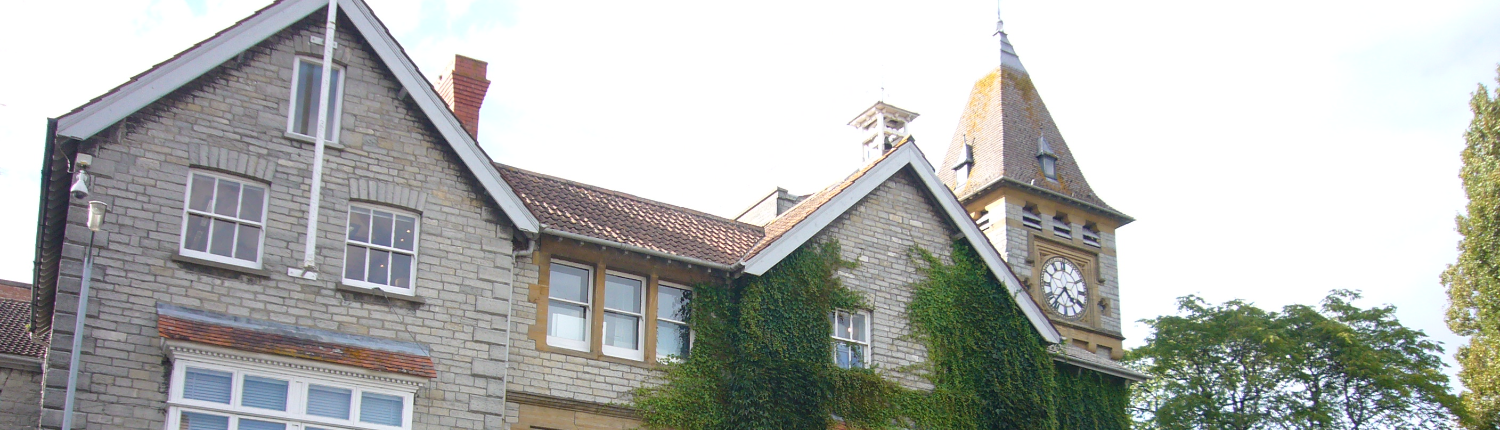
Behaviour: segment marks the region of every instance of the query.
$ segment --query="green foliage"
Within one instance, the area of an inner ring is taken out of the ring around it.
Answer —
[[[695,287],[691,323],[697,335],[691,356],[684,362],[667,366],[664,385],[637,390],[634,402],[649,429],[827,429],[835,415],[852,429],[1126,429],[1128,390],[1122,380],[1054,363],[1041,339],[1005,287],[993,277],[973,249],[961,241],[954,245],[951,265],[923,250],[914,251],[928,279],[913,286],[913,301],[907,309],[914,340],[926,346],[929,360],[917,367],[934,386],[932,391],[906,389],[882,377],[878,369],[840,369],[832,364],[828,314],[835,308],[868,308],[862,297],[840,285],[834,271],[850,264],[840,260],[837,244],[809,246],[795,252],[762,277],[743,277],[732,287],[705,285]]]
[[[1156,378],[1135,388],[1133,407],[1145,428],[1166,429],[1212,428],[1235,429],[1362,429],[1375,428],[1448,429],[1455,420],[1449,411],[1457,402],[1448,392],[1447,376],[1441,372],[1440,347],[1420,331],[1404,327],[1396,319],[1394,306],[1361,309],[1351,303],[1360,297],[1353,291],[1337,290],[1324,299],[1319,309],[1301,305],[1286,306],[1281,313],[1267,312],[1239,300],[1212,306],[1193,296],[1180,298],[1179,309],[1187,315],[1162,317],[1146,321],[1157,330],[1144,347],[1132,351],[1129,357]]]
[[[907,310],[915,340],[927,347],[929,368],[926,376],[935,386],[927,409],[937,413],[915,415],[918,425],[929,428],[970,428],[1051,429],[1057,426],[1053,408],[1055,385],[1053,365],[1042,340],[1005,287],[991,273],[972,247],[961,241],[953,245],[952,264],[945,264],[929,252],[916,250],[918,261],[925,263],[926,280],[914,286],[913,299]]]
[[[1129,429],[1131,424],[1129,413],[1130,388],[1120,379],[1066,365],[1058,365],[1057,370],[1056,411],[1059,429]]]
[[[1457,228],[1462,237],[1458,261],[1448,267],[1442,275],[1442,281],[1447,288],[1450,301],[1447,317],[1448,326],[1457,334],[1470,337],[1470,344],[1458,348],[1457,359],[1462,367],[1459,376],[1467,390],[1461,398],[1466,411],[1465,426],[1471,429],[1500,429],[1500,87],[1493,98],[1481,84],[1469,103],[1475,116],[1465,134],[1467,145],[1462,153],[1463,167],[1460,174],[1469,202],[1465,213],[1457,218]]]

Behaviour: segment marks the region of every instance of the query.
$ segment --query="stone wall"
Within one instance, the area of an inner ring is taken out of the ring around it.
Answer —
[[[88,337],[84,342],[77,409],[88,428],[162,428],[165,415],[168,365],[157,337],[154,306],[159,302],[264,320],[419,343],[429,346],[439,375],[415,394],[414,428],[498,428],[505,408],[496,399],[503,394],[505,327],[512,274],[512,226],[413,102],[398,96],[399,84],[347,21],[341,21],[336,61],[345,66],[340,139],[327,150],[317,246],[318,281],[290,277],[287,268],[301,266],[313,148],[309,142],[286,135],[294,62],[298,55],[317,57],[322,47],[308,41],[323,30],[318,12],[126,119],[83,144],[83,151],[94,155],[92,197],[112,205],[104,230],[98,234]],[[268,184],[269,203],[261,270],[235,269],[178,258],[187,178],[195,167]],[[347,211],[353,198],[421,214],[414,300],[341,290]],[[43,427],[59,427],[83,249],[89,238],[81,203],[75,201],[69,219],[44,399]]]
[[[38,425],[42,377],[40,372],[32,370],[24,370],[0,367],[0,430],[35,430]]]
[[[931,385],[916,372],[905,367],[926,361],[926,347],[911,341],[906,309],[912,298],[913,285],[926,279],[912,255],[913,248],[925,249],[946,261],[951,253],[952,239],[957,230],[931,199],[921,182],[909,171],[902,171],[893,176],[814,237],[814,241],[823,242],[834,240],[839,241],[844,259],[856,262],[856,268],[839,270],[839,276],[845,286],[864,295],[867,303],[873,306],[871,362],[889,377],[909,388],[931,389]]]

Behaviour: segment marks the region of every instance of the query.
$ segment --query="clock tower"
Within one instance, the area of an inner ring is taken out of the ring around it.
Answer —
[[[1105,203],[1090,187],[1079,165],[1009,41],[1001,23],[996,31],[1000,44],[1000,65],[976,82],[937,175],[951,188],[1006,260],[1037,304],[1042,307],[1069,344],[1117,360],[1123,355],[1115,230],[1134,220]]]

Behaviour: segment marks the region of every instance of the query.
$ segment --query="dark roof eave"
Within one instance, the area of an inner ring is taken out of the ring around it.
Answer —
[[[59,267],[64,229],[69,208],[67,175],[56,175],[56,163],[69,163],[69,156],[58,142],[56,118],[48,118],[47,133],[44,143],[44,158],[41,171],[36,240],[34,258],[30,320],[28,330],[33,337],[40,336],[51,328],[51,318],[55,302],[56,284]],[[64,154],[58,154],[57,150],[62,150]],[[68,170],[64,165],[63,172]]]
[[[605,246],[616,248],[662,258],[705,267],[722,271],[731,274],[738,274],[743,267],[743,263],[736,263],[732,265],[727,265],[690,257],[673,254],[642,247],[560,230],[543,224],[540,230],[542,235],[550,235]]]
[[[975,199],[993,190],[1003,187],[1009,186],[1036,193],[1052,199],[1080,206],[1093,212],[1107,216],[1119,223],[1120,227],[1135,221],[1135,219],[1119,211],[1050,190],[1029,184],[1007,177],[1003,176],[961,197],[960,201],[966,205]]]

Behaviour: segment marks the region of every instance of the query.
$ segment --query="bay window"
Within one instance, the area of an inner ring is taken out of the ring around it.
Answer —
[[[334,375],[248,365],[241,367],[231,365],[177,360],[173,370],[166,428],[182,430],[297,430],[342,429],[402,430],[411,428],[413,393],[409,390],[375,386],[377,382],[352,380]]]

